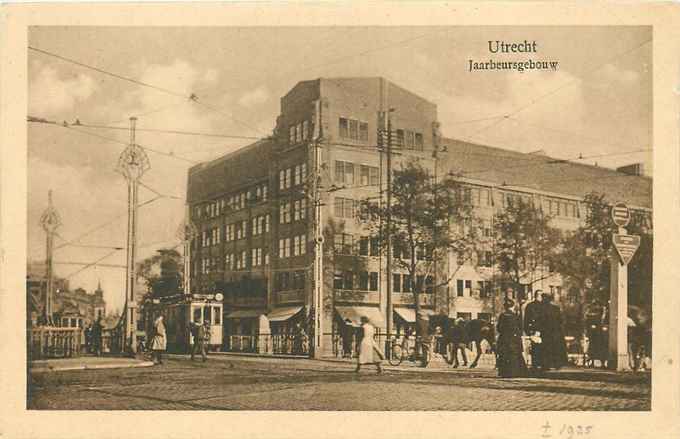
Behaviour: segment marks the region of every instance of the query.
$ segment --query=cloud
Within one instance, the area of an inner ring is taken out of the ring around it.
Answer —
[[[241,96],[238,102],[241,106],[248,108],[265,103],[269,100],[270,94],[266,87],[261,86],[251,91],[246,93]]]
[[[93,78],[85,74],[79,74],[70,78],[60,77],[56,69],[47,66],[43,66],[29,85],[29,103],[28,107],[30,112],[40,116],[50,116],[63,112],[73,110],[76,104],[81,104],[93,95],[97,90],[97,85]]]

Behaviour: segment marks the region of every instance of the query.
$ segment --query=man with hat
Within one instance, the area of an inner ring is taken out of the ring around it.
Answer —
[[[543,367],[542,352],[542,337],[544,322],[544,308],[542,302],[543,292],[537,289],[534,293],[534,300],[528,303],[525,308],[523,324],[525,333],[530,337],[531,343],[531,369],[538,370]]]
[[[466,346],[467,340],[467,333],[465,325],[465,320],[459,316],[451,326],[449,335],[450,339],[452,360],[453,366],[455,368],[459,367],[458,352],[460,350],[463,360],[463,367],[467,366]]]

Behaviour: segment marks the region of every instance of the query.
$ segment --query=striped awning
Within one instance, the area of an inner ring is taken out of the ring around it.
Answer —
[[[379,308],[375,307],[361,306],[336,306],[335,308],[343,320],[349,319],[354,325],[360,325],[360,319],[362,316],[367,317],[371,324],[379,328],[385,328],[385,321]]]

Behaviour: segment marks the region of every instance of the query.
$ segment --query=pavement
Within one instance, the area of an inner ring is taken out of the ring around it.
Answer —
[[[82,356],[84,357],[58,359],[36,360],[32,362],[30,367],[31,373],[38,373],[80,370],[103,369],[146,367],[153,366],[153,362],[149,361],[131,358],[108,357]]]
[[[355,364],[348,360],[319,361],[304,359],[284,359],[212,354],[206,362],[180,355],[168,356],[163,365],[148,367],[73,370],[30,375],[28,408],[49,410],[363,410],[419,411],[424,410],[584,410],[647,411],[651,409],[651,373],[620,373],[599,370],[567,369],[532,378],[500,379],[492,368],[458,369],[433,367],[421,368],[408,365],[386,366],[385,373],[377,375],[374,368],[367,367],[358,374],[354,372]]]

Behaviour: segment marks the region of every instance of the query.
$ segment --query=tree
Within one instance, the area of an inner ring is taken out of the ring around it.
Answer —
[[[440,181],[436,181],[427,169],[414,162],[410,162],[394,172],[391,188],[392,203],[390,207],[385,203],[377,203],[371,199],[363,200],[360,207],[360,221],[364,223],[382,250],[386,249],[387,237],[391,238],[394,266],[406,272],[406,289],[410,289],[416,309],[416,319],[420,318],[420,296],[426,288],[434,291],[435,265],[437,260],[445,260],[452,253],[463,259],[471,257],[476,231],[471,204],[464,201],[464,192],[461,186],[452,176],[448,176]],[[391,218],[391,229],[387,229],[387,218]],[[388,282],[392,282],[392,273],[388,273]],[[446,279],[441,285],[447,284],[451,279]]]
[[[154,298],[169,296],[179,293],[182,289],[184,278],[184,270],[183,257],[174,249],[164,249],[159,251],[155,254],[137,263],[137,280],[143,280],[147,287],[147,294]]]
[[[583,300],[587,303],[597,300],[603,304],[608,302],[610,291],[610,266],[611,256],[615,250],[612,243],[612,235],[619,232],[611,217],[611,205],[602,194],[591,192],[583,198],[588,209],[583,225],[565,239],[560,256],[557,261],[556,267],[560,274],[574,286],[585,293]],[[629,234],[637,234],[641,236],[640,247],[629,265],[628,276],[629,286],[629,303],[642,306],[651,310],[652,262],[653,239],[651,231],[651,215],[640,211],[633,210],[630,224],[626,228]]]
[[[522,299],[523,285],[527,285],[530,290],[533,284],[553,275],[549,268],[554,261],[560,241],[560,231],[550,226],[550,216],[545,214],[530,202],[518,197],[506,197],[505,209],[494,215],[494,232],[495,236],[494,255],[501,277],[501,281],[512,286],[518,294],[518,298]]]

